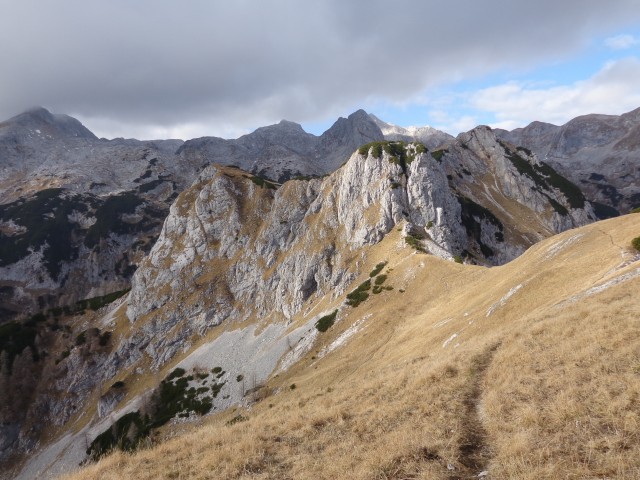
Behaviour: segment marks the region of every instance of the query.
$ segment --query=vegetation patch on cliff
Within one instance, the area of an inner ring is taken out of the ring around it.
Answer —
[[[317,321],[315,325],[318,331],[325,332],[334,324],[338,311],[337,309],[330,314],[326,315],[322,317]]]
[[[512,151],[504,142],[499,141],[500,145],[505,149],[506,156],[516,168],[520,174],[528,177],[535,182],[538,186],[547,190],[556,189],[562,193],[572,208],[583,208],[585,203],[585,198],[581,190],[577,186],[554,170],[551,166],[543,162],[536,164],[530,162],[517,153]]]
[[[189,417],[192,413],[203,415],[209,412],[213,406],[211,398],[217,396],[225,382],[215,383],[210,387],[203,387],[197,388],[189,385],[195,376],[185,376],[186,372],[183,368],[176,368],[163,380],[153,394],[148,404],[140,410],[126,414],[93,440],[86,452],[92,460],[96,460],[115,449],[126,451],[134,450],[140,446],[150,434],[153,429],[162,426],[172,419],[178,417]],[[204,395],[211,390],[212,395]]]
[[[369,295],[368,291],[371,289],[371,280],[367,280],[362,283],[354,290],[347,295],[347,305],[351,306],[355,308],[363,302],[368,299]]]
[[[373,158],[380,158],[383,151],[388,154],[390,162],[400,166],[405,174],[408,166],[416,157],[419,154],[427,153],[427,147],[418,142],[408,143],[400,141],[380,141],[366,144],[362,146],[357,150],[360,155],[366,156],[370,153]]]

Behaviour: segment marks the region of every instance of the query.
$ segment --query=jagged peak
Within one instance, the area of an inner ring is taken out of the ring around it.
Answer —
[[[348,116],[349,121],[350,120],[370,120],[370,116],[369,115],[366,111],[362,109],[359,109],[354,112]]]

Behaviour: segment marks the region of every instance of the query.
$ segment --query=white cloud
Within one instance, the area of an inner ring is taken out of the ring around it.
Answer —
[[[457,115],[453,112],[449,110],[431,110],[428,113],[434,128],[454,135],[460,132],[467,131],[477,126],[479,122],[477,117],[473,115],[464,115],[466,114]]]
[[[172,1],[136,0],[42,2],[38,0],[0,0],[0,43],[11,46],[0,51],[3,73],[0,77],[0,121],[33,105],[42,105],[56,112],[110,120],[113,125],[102,132],[87,120],[87,126],[101,135],[152,137],[164,131],[169,135],[194,132],[223,136],[286,119],[308,123],[347,114],[374,98],[401,105],[421,92],[459,80],[477,79],[496,71],[530,69],[541,62],[560,61],[585,48],[595,36],[611,34],[640,20],[639,0],[564,0],[560,9],[557,0],[530,2],[487,0],[481,2],[421,0],[324,0],[318,3],[295,0],[194,0],[184,4]]]
[[[607,64],[591,78],[568,85],[561,85],[544,88],[519,82],[511,82],[483,89],[469,95],[468,106],[473,110],[494,116],[495,120],[491,126],[510,129],[527,125],[533,120],[537,120],[555,124],[562,124],[577,116],[590,113],[621,114],[640,106],[640,92],[638,88],[640,81],[640,59],[631,57]]]
[[[630,48],[640,43],[640,41],[633,36],[629,34],[623,34],[607,38],[604,43],[609,48],[613,50],[621,50]]]

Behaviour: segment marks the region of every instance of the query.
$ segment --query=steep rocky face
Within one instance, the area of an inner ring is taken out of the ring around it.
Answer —
[[[70,305],[80,299],[101,295],[127,287],[135,266],[153,244],[171,203],[180,191],[193,182],[199,167],[190,165],[176,166],[174,152],[182,142],[173,140],[152,142],[118,139],[109,141],[97,138],[78,121],[65,115],[56,115],[40,108],[28,111],[0,124],[0,303],[0,323],[14,317],[31,314],[48,308]]]
[[[361,111],[339,121],[320,138],[307,133],[298,125],[284,120],[278,125],[261,128],[236,140],[205,138],[184,143],[179,140],[151,141],[98,139],[78,121],[65,115],[55,115],[39,107],[0,123],[0,321],[50,308],[72,304],[78,300],[125,288],[137,264],[156,239],[169,207],[178,194],[194,181],[200,171],[213,162],[238,166],[270,178],[288,178],[294,175],[322,175],[334,170],[359,144],[383,137],[366,113]]]
[[[161,200],[169,200],[174,191],[167,189],[165,198],[154,198],[139,190],[102,197],[97,195],[76,193],[60,188],[51,188],[0,206],[0,287],[2,294],[2,315],[5,319],[29,312],[34,312],[57,306],[71,305],[84,298],[94,297],[127,288],[135,266],[152,247],[169,207]]]
[[[561,126],[535,122],[524,128],[507,131],[497,131],[500,137],[516,145],[522,146],[533,151],[542,160],[548,163],[583,189],[588,199],[593,202],[599,217],[604,218],[626,212],[640,204],[640,168],[637,163],[640,152],[640,108],[619,116],[601,115],[589,115],[578,117]]]

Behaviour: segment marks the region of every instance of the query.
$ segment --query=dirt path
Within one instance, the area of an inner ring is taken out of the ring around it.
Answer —
[[[450,480],[459,480],[467,478],[477,478],[482,472],[486,472],[491,456],[491,450],[488,444],[486,431],[483,426],[479,413],[479,406],[482,394],[482,385],[486,371],[499,345],[495,344],[472,360],[472,368],[469,388],[464,398],[463,429],[459,446],[459,461],[464,469],[450,476]]]

